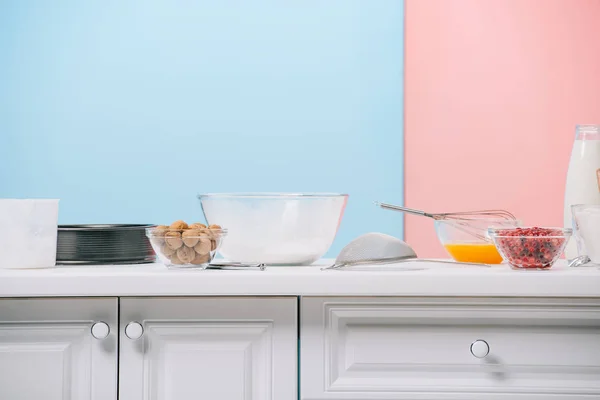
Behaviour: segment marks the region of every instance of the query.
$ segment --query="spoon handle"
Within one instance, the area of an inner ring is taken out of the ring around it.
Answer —
[[[345,267],[349,267],[361,265],[375,265],[390,264],[407,260],[411,260],[416,259],[412,256],[401,256],[397,257],[382,259],[376,259],[366,260],[350,261],[346,262],[342,261],[337,261],[333,264],[328,266],[322,267],[321,270],[330,270],[341,269]]]
[[[425,262],[444,263],[458,265],[469,265],[488,268],[492,266],[491,265],[479,263],[467,262],[461,262],[450,260],[427,259],[423,258],[409,257],[401,257],[397,258],[383,260],[374,260],[362,262],[340,263],[336,263],[332,265],[321,268],[321,270],[332,270],[341,269],[345,267],[351,267],[361,265],[373,265],[392,264],[410,262]]]
[[[257,264],[242,264],[238,263],[220,262],[215,262],[208,265],[207,269],[219,269],[224,270],[228,269],[235,270],[240,270],[257,269],[262,271],[266,269],[266,265],[261,263]]]
[[[405,260],[399,261],[402,262],[410,261],[425,262],[435,262],[452,264],[457,265],[469,265],[481,267],[491,267],[491,265],[486,264],[482,263],[466,262],[462,262],[451,260],[445,260],[418,258],[414,258],[416,259]]]

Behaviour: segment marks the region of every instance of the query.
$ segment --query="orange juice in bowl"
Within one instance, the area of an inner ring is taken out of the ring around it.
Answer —
[[[502,263],[503,259],[494,244],[480,243],[451,243],[443,245],[447,252],[455,261],[464,262],[471,262],[489,264],[498,264]]]
[[[438,238],[447,252],[455,261],[462,262],[489,264],[499,264],[503,262],[503,259],[487,232],[487,228],[513,228],[521,225],[521,221],[517,220],[479,218],[470,220],[435,220],[435,227]]]

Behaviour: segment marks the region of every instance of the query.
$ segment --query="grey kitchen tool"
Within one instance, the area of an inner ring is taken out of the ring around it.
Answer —
[[[146,235],[145,229],[154,226],[143,224],[96,224],[92,225],[59,225],[57,239],[57,264],[80,265],[109,264],[128,264],[151,263],[155,261],[155,254]]]
[[[428,213],[424,211],[412,209],[405,207],[379,202],[375,202],[376,205],[382,208],[428,217],[437,220],[444,219],[468,220],[482,217],[487,218],[493,218],[511,220],[516,220],[516,217],[511,213],[505,210],[485,210],[461,212],[443,213]]]
[[[230,270],[248,270],[257,269],[263,272],[266,268],[266,265],[262,263],[254,264],[248,264],[233,262],[220,262],[214,261],[209,264],[206,269]]]
[[[582,266],[589,265],[590,261],[591,261],[589,257],[586,255],[582,255],[584,256],[579,256],[569,261],[568,266],[571,267],[578,267]]]
[[[484,264],[460,262],[448,260],[441,260],[417,258],[415,251],[405,242],[392,236],[381,233],[367,233],[353,240],[341,250],[333,265],[322,268],[322,270],[333,270],[362,265],[387,264],[409,262],[438,262],[459,265],[474,265],[482,267],[489,267],[489,265]]]
[[[468,220],[481,219],[516,220],[516,217],[511,213],[505,210],[485,210],[461,212],[443,213],[428,213],[424,211],[375,201],[375,205],[381,208],[431,218],[435,220],[448,220],[452,221],[456,228],[475,237],[480,240],[491,243],[493,241],[484,233],[482,234],[480,230],[468,224]]]

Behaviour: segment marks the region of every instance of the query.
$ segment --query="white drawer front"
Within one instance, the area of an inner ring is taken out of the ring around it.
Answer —
[[[302,399],[509,399],[577,399],[600,399],[600,301],[583,300],[500,299],[330,298],[304,298],[302,304],[301,353]],[[471,344],[479,340],[472,350]]]

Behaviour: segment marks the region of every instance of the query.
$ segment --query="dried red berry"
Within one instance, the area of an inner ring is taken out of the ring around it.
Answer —
[[[505,259],[515,268],[523,268],[542,269],[549,268],[560,255],[568,239],[561,229],[532,227],[528,228],[500,229],[495,231],[495,242],[498,249]]]

